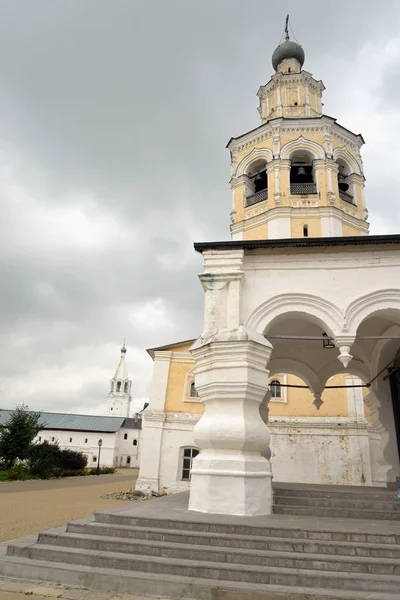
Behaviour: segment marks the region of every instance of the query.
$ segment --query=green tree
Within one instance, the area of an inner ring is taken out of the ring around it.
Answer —
[[[57,444],[52,444],[46,441],[39,444],[33,444],[30,449],[28,462],[29,462],[30,469],[32,474],[44,478],[48,478],[54,475],[54,470],[60,467],[61,455],[61,450]]]
[[[30,412],[27,406],[21,405],[15,408],[7,422],[0,430],[0,457],[5,462],[8,469],[11,469],[17,459],[23,460],[28,458],[32,442],[40,430],[39,420],[40,418],[40,413]]]

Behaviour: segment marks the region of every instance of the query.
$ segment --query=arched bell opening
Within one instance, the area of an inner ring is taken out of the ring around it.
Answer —
[[[338,166],[338,172],[337,177],[338,181],[339,197],[343,200],[352,204],[355,204],[355,195],[353,185],[349,180],[352,171],[350,167],[346,161],[342,158],[338,158],[336,162]]]
[[[256,203],[266,200],[268,197],[268,184],[267,163],[266,159],[260,158],[250,164],[246,171],[246,197],[245,202],[246,206],[250,206]]]
[[[307,150],[300,150],[300,149],[293,152],[290,157],[291,162],[290,173],[290,193],[293,195],[300,195],[317,194],[317,187],[315,177],[314,162],[314,156]]]

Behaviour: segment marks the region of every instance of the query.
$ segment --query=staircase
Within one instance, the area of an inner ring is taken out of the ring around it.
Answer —
[[[276,509],[303,515],[298,517],[277,515],[249,518],[202,515],[185,511],[187,496],[181,494],[148,501],[126,508],[97,513],[90,519],[70,523],[65,527],[40,533],[38,540],[9,543],[6,556],[0,564],[0,572],[4,575],[58,582],[114,592],[208,600],[277,600],[283,598],[298,600],[335,600],[398,600],[400,596],[400,522],[323,518],[311,518],[304,513],[315,515],[316,508],[322,501],[334,503],[320,508],[327,513],[360,510],[370,514],[385,511],[384,507],[353,505],[357,501],[351,492],[341,498],[288,494],[288,490],[276,491]],[[380,502],[390,504],[390,511],[399,515],[383,490],[384,498]],[[374,504],[379,501],[372,496],[368,499]]]
[[[350,488],[334,486],[287,484],[277,482],[274,486],[274,505],[273,510],[275,514],[298,515],[306,515],[318,517],[334,517],[345,518],[400,521],[400,504],[396,499],[396,489],[373,488],[369,487],[358,488]]]

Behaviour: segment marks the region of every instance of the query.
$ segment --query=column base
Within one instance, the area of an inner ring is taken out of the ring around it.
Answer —
[[[267,515],[272,513],[272,475],[269,461],[259,454],[247,453],[243,455],[239,450],[237,454],[209,454],[207,450],[202,452],[194,461],[191,473],[191,484],[189,506],[189,510],[206,513],[246,516]]]

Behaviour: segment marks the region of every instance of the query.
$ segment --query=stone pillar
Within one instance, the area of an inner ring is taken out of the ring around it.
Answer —
[[[260,405],[266,393],[269,373],[266,369],[272,350],[270,343],[260,334],[240,325],[233,329],[221,329],[207,332],[195,342],[191,350],[196,362],[196,388],[205,407],[205,412],[193,430],[194,443],[202,450],[192,463],[189,510],[210,513],[238,515],[259,515],[270,514],[272,506],[271,471],[269,460],[264,457],[269,443],[268,430],[260,415]]]
[[[143,426],[140,443],[141,447],[141,458],[139,476],[134,489],[149,492],[151,491],[160,492],[160,464],[162,452],[162,443],[165,418],[166,416],[164,410],[168,381],[170,364],[172,353],[168,352],[159,351],[155,353],[153,378],[149,401],[150,406],[143,414]]]

